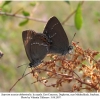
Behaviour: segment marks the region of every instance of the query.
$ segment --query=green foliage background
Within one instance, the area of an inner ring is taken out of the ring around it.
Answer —
[[[16,81],[17,79],[21,77],[26,66],[23,66],[19,69],[16,67],[22,64],[27,63],[29,62],[25,52],[23,43],[22,38],[22,31],[27,29],[31,29],[37,31],[35,32],[40,32],[42,33],[46,23],[35,21],[29,20],[23,25],[24,24],[20,25],[24,20],[25,23],[25,19],[24,19],[13,17],[8,16],[0,15],[0,49],[4,54],[4,55],[0,61],[0,92],[8,92],[11,87]],[[100,2],[92,1],[90,2],[86,1],[82,6],[83,25],[82,26],[80,30],[78,30],[75,28],[74,21],[74,16],[75,14],[67,21],[65,25],[63,25],[70,42],[73,36],[75,32],[76,33],[77,33],[74,39],[74,41],[79,42],[79,45],[83,47],[85,49],[89,48],[95,50],[99,51],[100,49],[100,20],[99,22],[100,16],[100,9],[99,11],[100,6]],[[20,9],[24,9],[17,13],[18,14],[22,14],[20,15],[28,16],[39,19],[43,19],[43,20],[47,21],[50,17],[55,16],[61,21],[59,22],[63,22],[72,11],[76,9],[79,2],[75,2],[75,1],[68,3],[67,3],[63,1],[39,1],[35,2],[29,1],[14,1],[4,6],[1,6],[5,3],[4,2],[0,2],[2,12],[14,13]],[[30,84],[35,80],[32,77],[32,75],[28,75],[28,76],[24,78],[14,87],[13,91],[18,92],[38,92],[49,91],[53,92],[58,90],[55,89],[50,87],[46,87],[39,83],[34,84]],[[31,70],[27,69],[26,73],[30,71]]]

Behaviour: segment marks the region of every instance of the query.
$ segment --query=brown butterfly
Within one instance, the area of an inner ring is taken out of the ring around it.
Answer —
[[[55,17],[50,18],[43,32],[43,34],[41,33],[36,33],[35,31],[31,30],[29,30],[23,31],[22,35],[23,41],[27,56],[30,61],[29,66],[30,64],[30,67],[39,65],[44,57],[45,57],[47,53],[56,53],[64,55],[65,54],[71,52],[69,51],[73,49],[73,47],[69,45],[69,41],[67,36],[61,24],[58,19],[54,16]]]
[[[50,47],[49,41],[45,34],[37,33],[35,31],[31,30],[26,30],[22,32],[22,36],[25,49],[27,56],[30,61],[29,65],[30,67],[34,67],[40,64],[41,62],[49,51],[49,47]]]

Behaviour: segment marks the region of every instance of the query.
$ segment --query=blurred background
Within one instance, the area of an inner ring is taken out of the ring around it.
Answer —
[[[30,63],[26,55],[22,39],[22,31],[27,29],[31,29],[36,31],[42,33],[46,24],[46,23],[50,17],[55,16],[59,19],[60,22],[62,22],[76,9],[79,2],[71,1],[72,2],[58,1],[35,1],[37,2],[29,1],[14,1],[7,4],[6,5],[4,1],[0,1],[0,12],[4,12],[26,16],[30,16],[30,17],[43,20],[44,22],[35,21],[31,20],[28,20],[20,18],[3,15],[0,15],[0,49],[4,54],[4,55],[0,60],[0,92],[8,92],[11,87],[17,80],[17,79],[21,77],[26,67],[27,66],[23,66],[19,68],[16,67],[18,66],[26,63]],[[100,2],[93,1],[89,2],[87,1],[83,3],[82,8],[82,13],[83,21],[82,26],[80,30],[77,30],[74,24],[74,14],[63,26],[63,27],[69,39],[70,42],[73,36],[75,32],[76,34],[76,35],[74,39],[75,42],[79,42],[79,44],[82,48],[87,49],[89,48],[93,50],[99,51],[100,49],[100,20]],[[34,84],[30,84],[34,81],[32,75],[28,75],[20,81],[17,84],[13,89],[12,91],[17,92],[54,92],[58,90],[54,88],[45,87],[44,85],[43,85],[39,83]],[[29,73],[30,69],[27,69],[25,73]]]

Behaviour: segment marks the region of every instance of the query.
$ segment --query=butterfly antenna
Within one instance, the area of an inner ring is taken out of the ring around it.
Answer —
[[[23,77],[25,73],[27,68],[29,67],[27,65],[22,76]]]
[[[16,68],[18,68],[24,65],[29,65],[27,63],[22,65],[21,65]]]
[[[27,66],[24,71],[23,75],[21,76],[23,77],[28,66]],[[29,65],[27,63],[22,65],[21,65],[16,68],[18,68],[24,65]]]
[[[71,44],[76,34],[77,33],[75,33],[70,43]]]

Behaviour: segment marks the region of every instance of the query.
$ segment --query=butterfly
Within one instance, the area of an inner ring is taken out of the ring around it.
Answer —
[[[69,53],[73,48],[73,46],[69,45],[69,41],[67,36],[61,24],[58,19],[54,16],[51,18],[50,18],[46,25],[46,26],[43,32],[50,40],[52,44],[50,47],[50,48],[49,52],[52,53],[56,53],[64,55],[67,53]]]
[[[22,32],[22,37],[25,49],[27,56],[30,61],[29,65],[30,67],[34,67],[40,64],[42,60],[43,58],[44,60],[44,58],[49,51],[49,47],[50,47],[48,40],[49,41],[45,34],[37,33],[35,31],[31,30],[26,30]]]
[[[30,67],[39,65],[46,55],[46,54],[51,53],[56,53],[64,55],[67,53],[69,53],[73,48],[70,44],[69,46],[69,41],[67,36],[61,24],[58,19],[54,16],[51,18],[50,18],[46,25],[44,29],[43,34],[41,33],[37,33],[33,30],[26,30],[22,32],[22,36],[25,49],[27,56],[30,61],[29,65]]]

